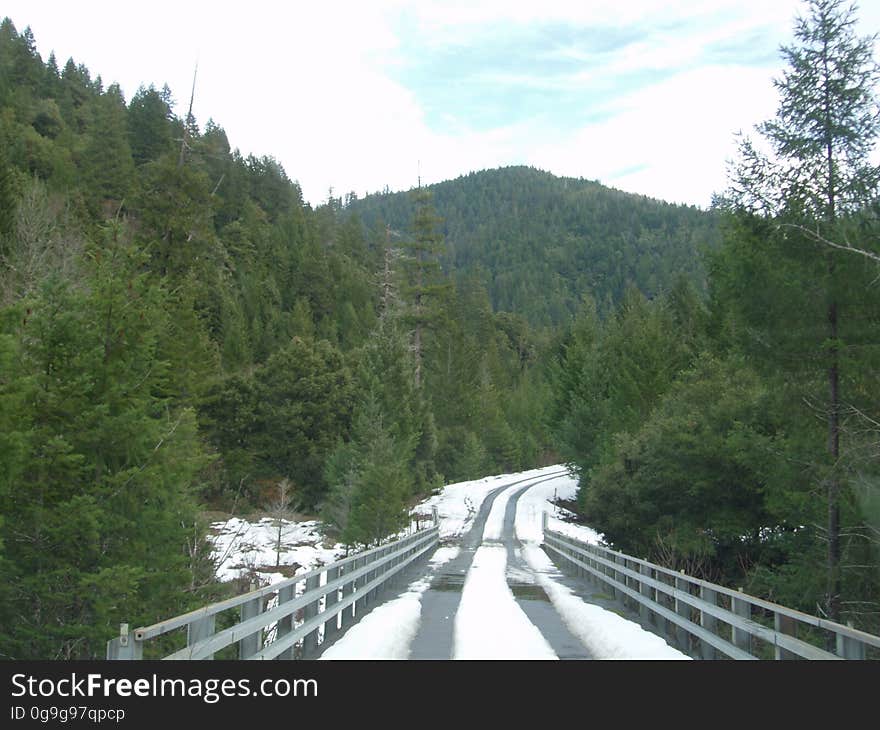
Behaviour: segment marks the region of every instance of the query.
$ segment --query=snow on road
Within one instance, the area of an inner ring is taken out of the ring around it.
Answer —
[[[543,588],[570,631],[598,658],[609,659],[689,659],[689,657],[671,647],[659,637],[643,629],[639,625],[603,608],[584,602],[559,580],[564,577],[540,546],[543,541],[542,512],[554,513],[553,499],[573,499],[577,489],[577,479],[568,475],[532,487],[518,500],[515,526],[517,537],[523,544],[521,555],[532,570],[536,581]],[[591,528],[550,517],[549,526],[554,530],[591,544],[601,544],[602,536]]]
[[[455,621],[454,659],[557,659],[556,655],[536,626],[532,624],[515,599],[506,581],[507,549],[500,545],[483,545],[477,551],[466,579]]]
[[[601,607],[586,603],[558,580],[562,575],[544,551],[533,542],[523,546],[522,554],[537,579],[538,584],[542,586],[556,609],[571,632],[599,659],[661,659],[668,660],[689,659],[691,658],[671,647],[660,637],[643,629],[637,624]]]
[[[561,465],[518,473],[495,476],[445,486],[440,493],[421,503],[416,509],[420,514],[429,515],[432,507],[437,507],[440,521],[440,534],[441,540],[451,539],[459,537],[469,529],[480,507],[488,493],[512,481],[517,481],[532,477],[536,477],[562,469]]]

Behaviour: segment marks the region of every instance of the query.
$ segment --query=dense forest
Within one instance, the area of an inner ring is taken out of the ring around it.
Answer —
[[[333,198],[313,208],[276,159],[241,155],[215,120],[200,124],[167,87],[143,86],[129,99],[79,63],[40,57],[32,31],[3,20],[0,31],[0,658],[99,658],[121,620],[146,624],[204,603],[225,589],[214,582],[204,512],[266,510],[279,502],[322,518],[331,534],[350,546],[376,543],[401,526],[410,505],[442,484],[565,461],[579,475],[578,512],[616,548],[788,605],[876,632],[880,629],[880,308],[878,226],[880,170],[869,161],[880,126],[869,40],[854,37],[850,17],[837,0],[813,0],[784,57],[779,116],[757,129],[774,154],[744,138],[729,190],[707,211],[673,205],[521,166],[485,171],[407,192]]]
[[[457,279],[476,276],[487,290],[494,310],[520,313],[535,327],[563,327],[579,309],[584,293],[591,293],[604,316],[622,300],[627,287],[633,284],[650,299],[670,290],[684,274],[702,290],[706,282],[702,254],[717,247],[719,236],[717,214],[618,191],[592,181],[559,177],[533,168],[515,167],[474,173],[430,187],[442,218],[441,231],[447,244],[440,262]],[[347,210],[359,217],[367,227],[387,223],[394,239],[407,230],[414,204],[406,193],[383,193],[347,201]]]

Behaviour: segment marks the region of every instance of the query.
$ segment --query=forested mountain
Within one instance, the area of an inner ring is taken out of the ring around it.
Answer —
[[[669,290],[681,274],[688,276],[704,291],[706,274],[701,253],[716,248],[720,239],[717,214],[619,191],[589,180],[558,177],[533,168],[511,167],[474,173],[430,186],[446,243],[443,266],[457,277],[476,276],[489,293],[494,310],[523,314],[534,326],[558,326],[568,322],[579,306],[584,292],[594,296],[603,315],[621,301],[627,286],[634,285],[650,298]],[[370,230],[387,223],[393,238],[408,230],[413,212],[412,198],[406,193],[383,193],[359,199],[347,198],[346,211],[356,214]]]

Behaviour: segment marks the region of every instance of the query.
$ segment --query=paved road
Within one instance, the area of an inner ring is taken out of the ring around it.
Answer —
[[[508,483],[489,493],[481,506],[470,530],[461,538],[460,551],[456,558],[442,566],[434,576],[430,587],[423,595],[420,627],[411,645],[410,659],[450,659],[456,656],[455,618],[461,603],[463,587],[479,548],[506,548],[507,565],[505,573],[507,583],[518,607],[538,630],[549,648],[547,653],[563,659],[592,659],[586,647],[569,631],[538,582],[533,579],[531,569],[520,555],[521,545],[517,538],[514,526],[518,499],[533,485],[554,478],[545,476]],[[495,502],[502,493],[519,484],[523,486],[510,493],[504,514],[503,525],[500,539],[484,540],[486,522]],[[514,635],[510,637],[506,655],[516,654],[518,638]],[[491,607],[487,607],[485,622],[490,626],[493,619]],[[466,657],[473,654],[459,644],[458,648]],[[523,652],[527,651],[523,637]]]

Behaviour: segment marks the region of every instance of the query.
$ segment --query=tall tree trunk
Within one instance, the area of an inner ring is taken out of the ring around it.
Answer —
[[[840,621],[841,574],[840,569],[840,482],[838,474],[838,462],[840,454],[840,427],[839,356],[837,347],[838,319],[837,303],[833,299],[828,309],[829,334],[832,341],[831,362],[828,372],[829,391],[828,448],[832,463],[832,470],[828,480],[828,566],[826,608],[829,618],[834,621]]]
[[[838,465],[840,454],[840,397],[838,331],[839,317],[835,279],[834,252],[829,255],[828,274],[829,297],[828,314],[828,325],[831,348],[828,374],[829,392],[828,435],[828,450],[831,457],[831,471],[828,481],[828,525],[827,582],[826,609],[831,621],[840,621],[841,572],[840,565],[840,485]],[[832,231],[836,222],[836,186],[834,156],[834,143],[832,137],[832,102],[830,96],[831,75],[829,71],[829,46],[827,36],[823,43],[823,65],[825,148],[828,179],[827,184],[827,205],[826,216],[829,227]]]

